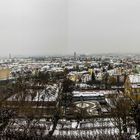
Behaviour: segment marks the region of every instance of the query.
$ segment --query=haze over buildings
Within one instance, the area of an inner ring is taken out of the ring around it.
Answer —
[[[140,21],[139,17],[140,9],[140,0],[119,0],[115,1],[109,0],[104,1],[104,0],[51,0],[2,0],[0,3],[0,16],[1,20],[0,25],[0,56],[6,56],[10,53],[13,55],[36,55],[59,54],[71,54],[75,51],[79,53],[106,53],[115,52],[119,53],[140,52],[140,43],[139,39],[140,33]]]

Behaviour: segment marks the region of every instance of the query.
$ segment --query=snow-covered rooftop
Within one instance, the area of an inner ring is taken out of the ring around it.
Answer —
[[[76,96],[103,96],[108,94],[112,94],[116,92],[113,90],[112,91],[106,90],[100,90],[98,91],[73,91],[73,95]]]
[[[137,74],[133,75],[129,75],[129,77],[130,83],[140,83],[140,74]]]

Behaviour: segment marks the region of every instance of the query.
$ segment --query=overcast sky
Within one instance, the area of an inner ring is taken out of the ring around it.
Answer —
[[[89,54],[98,53],[112,53],[110,52],[125,53],[134,52],[140,53],[140,0],[0,0],[0,56],[6,56],[10,53],[13,55],[40,55],[73,54],[73,52]]]

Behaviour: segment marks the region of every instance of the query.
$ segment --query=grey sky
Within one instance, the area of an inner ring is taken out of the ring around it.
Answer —
[[[140,12],[140,0],[0,0],[0,55],[7,55],[10,53],[14,55],[36,55],[59,54],[71,54],[75,51],[78,53],[83,53],[90,54],[95,53],[122,52],[126,53],[131,52],[135,52],[140,53],[140,20],[139,16]]]

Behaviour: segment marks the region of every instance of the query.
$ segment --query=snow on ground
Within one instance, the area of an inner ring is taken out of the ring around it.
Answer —
[[[25,100],[26,101],[56,101],[58,94],[58,90],[59,92],[58,87],[55,83],[54,85],[47,85],[45,90],[44,90],[41,92],[37,92],[35,97],[33,97],[33,100],[31,94],[26,95]],[[7,101],[21,101],[22,99],[22,95],[18,94],[16,94],[12,96],[7,99]]]
[[[75,120],[68,121],[64,120],[60,120],[58,123],[58,124],[54,133],[54,135],[77,135],[75,136],[84,135],[82,136],[87,135],[85,136],[90,135],[107,134],[117,134],[119,133],[118,128],[115,127],[113,121],[109,118],[97,118],[99,119],[87,120],[83,120],[79,122],[78,122]],[[53,126],[51,121],[46,121],[45,119],[41,119],[39,122],[39,123],[34,120],[30,123],[30,126],[34,126],[38,128],[39,130],[43,130],[45,134],[49,134],[48,133],[52,128]],[[15,120],[11,127],[12,129],[13,127],[14,131],[18,130],[18,128],[21,132],[23,128],[26,128],[27,122],[23,119],[19,119]],[[134,129],[132,133],[135,133],[135,129]],[[12,120],[11,121],[12,123]]]

